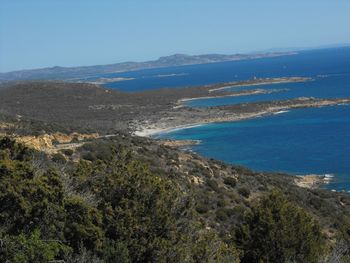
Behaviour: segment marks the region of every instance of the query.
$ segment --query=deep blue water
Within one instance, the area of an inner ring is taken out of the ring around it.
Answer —
[[[350,105],[332,107],[299,109],[280,114],[245,121],[211,124],[167,133],[158,136],[179,139],[199,139],[203,143],[190,147],[195,151],[205,156],[219,159],[231,163],[244,165],[258,171],[277,171],[295,174],[333,174],[335,179],[327,186],[332,189],[350,191]],[[239,89],[284,89],[281,92],[248,96],[219,98],[215,99],[196,100],[189,102],[189,106],[204,107],[215,105],[226,105],[235,103],[287,99],[304,96],[322,98],[333,98],[350,97],[350,48],[331,49],[302,52],[297,55],[265,59],[168,68],[136,71],[127,73],[115,74],[111,76],[131,77],[135,80],[112,83],[106,86],[132,92],[135,91],[165,87],[191,86],[246,79],[250,79],[254,76],[259,77],[303,76],[312,77],[314,81],[302,83],[295,83],[244,87]],[[170,76],[158,76],[171,74],[179,74]]]
[[[252,102],[274,100],[282,100],[300,97],[334,98],[350,97],[350,68],[348,73],[344,73],[336,75],[328,75],[325,77],[313,77],[312,81],[300,83],[295,83],[279,84],[255,86],[236,88],[233,90],[245,90],[258,89],[275,90],[275,93],[242,96],[236,97],[226,97],[214,99],[203,99],[188,101],[187,105],[195,107],[203,107],[225,105],[235,104],[245,102]],[[350,58],[349,63],[350,65]]]
[[[201,144],[192,146],[193,150],[205,156],[214,158],[229,162],[243,165],[259,171],[277,171],[303,175],[312,173],[319,174],[334,174],[335,176],[329,188],[340,190],[350,190],[350,106],[336,106],[332,107],[303,109],[290,111],[286,113],[237,122],[217,123],[171,132],[160,136],[175,139],[195,139],[202,140]]]

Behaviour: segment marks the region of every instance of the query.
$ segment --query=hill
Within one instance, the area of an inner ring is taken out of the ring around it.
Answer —
[[[254,85],[262,83],[269,83],[309,81],[309,78],[291,77],[289,78],[255,79],[241,82],[219,83],[205,86],[162,89],[133,93],[128,93],[105,88],[97,85],[84,83],[71,83],[55,81],[45,81],[11,82],[0,86],[0,113],[13,118],[24,118],[58,125],[81,131],[97,132],[101,134],[112,134],[118,131],[141,134],[150,132],[154,130],[160,130],[202,123],[229,121],[255,117],[289,109],[308,107],[318,107],[349,103],[350,99],[331,99],[299,98],[288,100],[236,104],[231,106],[222,106],[203,108],[196,108],[188,107],[183,103],[189,99],[195,99],[205,97],[218,97],[247,95],[241,91],[233,89],[226,90],[226,87],[239,87],[243,85]],[[250,90],[251,94],[268,92],[272,91],[260,88],[255,90]],[[283,90],[276,90],[273,92],[283,92]]]
[[[255,172],[240,166],[227,164],[179,149],[175,144],[132,135],[128,129],[110,125],[113,121],[127,126],[133,118],[151,115],[162,109],[166,112],[184,95],[203,96],[212,86],[131,94],[108,90],[95,85],[58,82],[24,82],[9,85],[0,89],[1,110],[0,117],[0,262],[7,262],[218,262],[334,262],[341,258],[346,263],[350,241],[350,199],[348,194],[334,192],[301,183],[299,177],[284,174]],[[295,101],[250,105],[251,109],[289,104],[295,105]],[[95,114],[87,110],[92,105],[115,105],[100,107],[102,111]],[[310,103],[310,99],[300,99],[298,103]],[[159,104],[149,106],[153,100],[159,100]],[[131,103],[132,108],[119,107]],[[243,109],[239,106],[235,106],[235,111]]]
[[[0,251],[0,260],[11,258],[15,262],[27,262],[32,257],[37,262],[46,262],[50,260],[64,260],[68,262],[82,262],[84,256],[99,262],[251,262],[260,259],[278,262],[282,259],[297,262],[314,262],[331,258],[333,249],[340,250],[349,240],[348,232],[350,200],[347,194],[331,192],[327,190],[302,188],[296,185],[296,178],[288,175],[268,173],[257,173],[245,168],[207,159],[189,152],[184,152],[150,139],[131,136],[122,132],[112,137],[79,141],[72,141],[75,146],[66,148],[64,143],[55,154],[31,149],[32,140],[25,142],[29,147],[16,143],[7,137],[0,139],[1,192],[0,197],[0,237],[2,244]],[[18,141],[22,136],[14,136]]]

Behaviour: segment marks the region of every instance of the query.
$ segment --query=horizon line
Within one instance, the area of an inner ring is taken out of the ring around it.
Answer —
[[[78,65],[68,66],[64,66],[56,65],[43,67],[29,68],[20,69],[16,70],[4,71],[0,71],[0,74],[5,74],[24,71],[40,70],[44,69],[63,68],[67,69],[72,68],[77,68],[103,66],[118,64],[125,63],[141,63],[145,62],[156,61],[164,57],[168,57],[178,55],[192,56],[215,55],[225,55],[229,56],[240,55],[265,54],[272,53],[281,53],[307,51],[326,49],[339,48],[350,47],[350,43],[341,43],[339,44],[334,44],[317,46],[309,47],[299,47],[275,48],[271,48],[263,50],[246,52],[238,53],[227,54],[219,53],[189,54],[185,53],[175,53],[168,55],[161,56],[148,60],[136,61],[129,60],[131,61],[121,61],[112,63],[100,64]]]

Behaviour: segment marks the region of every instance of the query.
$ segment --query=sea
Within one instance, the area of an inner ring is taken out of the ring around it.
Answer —
[[[334,190],[350,192],[350,105],[339,105],[330,107],[301,109],[286,111],[282,111],[277,114],[241,121],[209,124],[177,130],[155,135],[156,138],[189,139],[201,140],[200,144],[191,146],[187,150],[193,151],[209,158],[215,158],[226,162],[245,166],[260,172],[281,172],[296,175],[306,175],[311,174],[324,175],[331,180],[324,187]],[[256,89],[269,89],[271,93],[235,97],[213,98],[188,101],[187,105],[191,107],[203,107],[241,103],[288,99],[300,97],[331,98],[350,98],[350,47],[337,48],[302,51],[295,55],[251,60],[151,69],[114,74],[106,74],[99,77],[114,77],[133,78],[132,80],[109,83],[104,86],[128,92],[133,92],[163,88],[175,88],[187,86],[194,86],[233,81],[240,81],[254,78],[289,77],[311,77],[312,81],[296,83],[275,84],[235,88],[235,90]]]

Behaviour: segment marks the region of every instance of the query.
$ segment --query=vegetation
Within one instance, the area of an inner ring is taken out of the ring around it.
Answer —
[[[227,185],[231,186],[233,189],[236,185],[236,179],[235,179],[231,177],[225,177],[224,179],[224,183]]]
[[[253,206],[251,212],[246,214],[245,222],[238,232],[238,241],[242,246],[245,253],[242,262],[257,262],[261,261],[266,262],[318,262],[319,257],[325,251],[324,240],[319,224],[309,215],[302,209],[286,199],[280,192],[274,191],[266,196]]]
[[[0,262],[52,262],[59,260],[70,262],[314,262],[331,259],[337,244],[347,244],[349,237],[348,197],[322,190],[309,191],[292,185],[289,176],[257,174],[241,167],[230,166],[155,144],[151,140],[122,135],[117,137],[89,142],[74,151],[74,161],[60,154],[46,155],[28,148],[7,137],[0,139]],[[325,235],[325,229],[333,232],[333,236]],[[199,178],[197,183],[192,182],[192,177]],[[337,215],[330,214],[332,210],[337,209]],[[61,151],[67,156],[73,152]],[[188,154],[190,159],[182,158]],[[339,199],[343,205],[338,207]],[[341,255],[348,253],[343,249]],[[319,200],[323,202],[320,207]]]
[[[233,263],[239,257],[233,245],[228,245],[221,241],[214,231],[204,230],[193,210],[191,198],[181,192],[176,183],[152,173],[146,165],[132,158],[126,149],[111,147],[109,156],[96,153],[94,162],[82,161],[70,167],[68,172],[59,170],[57,165],[47,160],[48,169],[40,170],[33,167],[35,153],[5,137],[0,143],[1,154],[0,169],[1,173],[0,182],[0,221],[2,246],[0,252],[0,262],[47,262],[54,259],[63,259],[68,261],[86,251],[103,262],[161,262],[221,262],[226,259]],[[212,247],[210,242],[215,242],[216,246]]]

